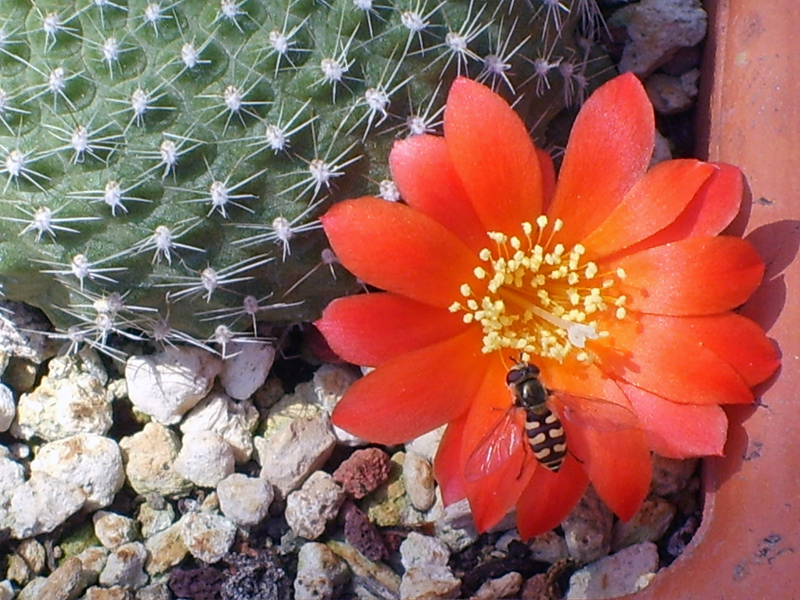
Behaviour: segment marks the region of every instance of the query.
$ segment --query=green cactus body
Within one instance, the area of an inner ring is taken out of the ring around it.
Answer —
[[[359,284],[338,265],[327,247],[317,219],[333,201],[369,193],[395,199],[385,161],[394,138],[436,130],[449,81],[459,73],[481,78],[509,95],[519,94],[532,114],[550,116],[571,102],[570,90],[587,82],[559,73],[559,66],[572,59],[582,77],[589,62],[569,32],[581,15],[569,13],[566,3],[507,1],[359,0],[80,0],[4,0],[0,26],[0,278],[6,297],[38,305],[72,339],[104,344],[107,334],[136,331],[157,339],[208,340],[219,325],[252,336],[254,319],[286,323],[311,319],[334,297],[355,291]]]

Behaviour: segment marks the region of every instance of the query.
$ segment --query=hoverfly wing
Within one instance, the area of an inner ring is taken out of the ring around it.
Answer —
[[[525,414],[517,407],[510,407],[484,436],[468,458],[465,467],[465,479],[470,482],[476,481],[497,471],[510,459],[523,443],[525,436],[524,424],[522,420]]]
[[[600,431],[618,431],[631,428],[637,425],[638,419],[635,413],[628,407],[600,398],[582,396],[568,393],[558,390],[551,390],[550,405],[559,414],[568,420],[580,426]]]

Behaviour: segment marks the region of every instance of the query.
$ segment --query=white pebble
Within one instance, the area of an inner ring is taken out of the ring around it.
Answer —
[[[450,556],[450,551],[446,544],[437,538],[423,535],[416,532],[410,532],[400,546],[401,563],[406,570],[416,567],[427,565],[440,566],[447,566]]]
[[[400,587],[400,600],[432,600],[456,597],[460,591],[461,580],[455,577],[451,570],[447,566],[427,565],[409,568],[402,576]]]
[[[318,538],[324,531],[329,521],[335,518],[345,498],[345,492],[333,479],[331,475],[322,471],[315,471],[306,481],[300,489],[289,494],[286,500],[285,517],[288,525],[296,535],[311,540]]]
[[[30,466],[32,473],[41,472],[63,481],[69,485],[83,489],[86,495],[86,509],[98,509],[109,505],[123,485],[125,477],[121,452],[116,442],[109,438],[94,434],[85,433],[48,443],[42,446]]]
[[[576,506],[562,522],[562,526],[569,554],[578,564],[585,564],[608,554],[610,550],[613,519],[613,515],[591,487]]]
[[[181,476],[173,467],[180,449],[180,442],[176,433],[161,424],[152,422],[145,425],[143,430],[121,440],[120,444],[123,454],[127,478],[134,490],[141,495],[155,493],[167,497],[179,497],[191,489],[191,483]]]
[[[413,507],[421,511],[427,511],[432,507],[435,501],[435,482],[432,465],[422,456],[414,452],[408,452],[405,457],[402,473],[406,491]]]
[[[666,458],[658,455],[653,455],[653,477],[651,485],[651,492],[658,496],[667,496],[678,493],[686,487],[688,481],[696,471],[699,459],[690,459],[686,460]]]
[[[64,482],[45,473],[34,473],[28,481],[16,488],[11,498],[9,509],[9,516],[12,521],[11,529],[13,538],[22,539],[53,531],[57,527],[82,508],[86,499],[86,494],[82,489]]]
[[[336,444],[336,440],[332,432],[328,417],[323,415],[308,419],[302,418],[296,419],[268,439],[257,438],[258,456],[262,468],[260,476],[271,482],[284,497],[290,492],[298,488],[307,477],[322,466],[330,456]],[[263,440],[260,444],[259,439]]]
[[[144,543],[149,555],[145,569],[151,576],[163,573],[172,567],[180,563],[186,556],[188,551],[182,539],[183,519],[148,537]]]
[[[228,519],[241,526],[250,526],[258,524],[266,517],[274,497],[273,487],[270,483],[260,478],[252,478],[240,473],[233,473],[221,480],[216,487],[221,511]]]
[[[570,577],[569,590],[566,596],[567,600],[596,600],[626,596],[646,587],[658,567],[658,548],[652,541],[628,547],[613,555],[605,557],[577,571]]]
[[[552,564],[559,560],[567,558],[569,554],[566,542],[563,537],[551,530],[533,538],[528,544],[531,552],[531,559],[544,562]]]
[[[313,378],[313,390],[317,404],[330,416],[348,388],[358,379],[357,374],[350,368],[344,365],[324,364],[316,371]],[[337,440],[342,444],[349,446],[360,446],[366,444],[363,440],[333,425],[332,430]]]
[[[209,564],[217,563],[228,551],[234,540],[236,532],[236,525],[226,518],[218,514],[202,512],[193,512],[185,515],[180,522],[181,539],[191,555]]]
[[[414,452],[426,458],[429,462],[433,462],[446,427],[445,425],[424,434],[406,443],[405,446],[408,453]]]
[[[12,435],[26,440],[37,437],[50,441],[81,433],[105,434],[112,425],[112,409],[104,387],[107,379],[105,373],[100,371],[87,359],[78,356],[52,359],[48,373],[34,390],[21,396],[17,405],[17,417],[11,428]]]
[[[259,414],[251,402],[247,401],[237,402],[220,392],[211,392],[186,414],[180,426],[181,431],[185,434],[190,432],[213,431],[220,435],[231,446],[236,464],[243,464],[250,460],[253,450],[253,437],[252,433],[258,425]]]
[[[90,546],[75,556],[82,562],[83,574],[87,582],[93,584],[97,582],[100,574],[105,568],[110,551],[106,548],[102,546]]]
[[[12,498],[16,490],[25,483],[25,468],[19,463],[11,459],[4,447],[0,444],[0,530],[8,529],[12,526],[14,519],[13,514],[9,512],[9,506]]]
[[[276,352],[274,346],[268,343],[249,342],[247,343],[232,343],[228,351],[233,355],[225,360],[220,376],[220,382],[228,395],[233,398],[239,400],[249,399],[257,389],[263,385],[273,364]]]
[[[222,368],[222,360],[203,349],[191,347],[175,347],[169,346],[162,353],[146,356],[133,356],[128,359],[125,370],[125,376],[130,399],[135,408],[163,424],[167,425],[179,422],[183,414],[197,404],[210,390],[215,378]]]
[[[224,478],[234,472],[235,462],[233,451],[230,445],[219,435],[212,431],[195,431],[185,434],[182,441],[183,445],[174,464],[177,473],[201,487],[214,487]]]
[[[99,579],[100,584],[107,587],[118,586],[128,589],[135,590],[145,585],[149,577],[143,571],[147,555],[147,551],[141,542],[130,542],[121,545],[112,551],[107,560],[105,567],[100,574]]]
[[[498,578],[489,580],[484,582],[471,599],[472,600],[495,600],[501,598],[511,598],[518,597],[524,579],[520,573],[512,571]]]
[[[294,583],[295,600],[331,600],[336,597],[341,597],[341,586],[347,582],[349,574],[346,564],[329,548],[325,544],[310,542],[301,546],[298,557],[297,573]]]
[[[16,415],[16,406],[12,390],[8,387],[0,383],[0,432],[4,432],[9,429]]]
[[[0,581],[0,600],[13,600],[16,595],[14,588],[11,582],[7,580],[2,580],[4,581]]]
[[[136,536],[136,522],[131,518],[115,513],[101,510],[96,512],[92,517],[95,535],[104,547],[112,550],[123,544],[134,541]]]

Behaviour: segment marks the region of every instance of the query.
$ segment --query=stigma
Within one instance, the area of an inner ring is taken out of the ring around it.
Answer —
[[[450,312],[462,312],[464,323],[478,322],[484,331],[482,352],[487,353],[509,349],[525,355],[551,358],[562,362],[570,355],[582,362],[592,362],[591,341],[609,336],[598,323],[608,321],[604,317],[622,320],[627,318],[626,297],[618,291],[625,274],[622,269],[603,273],[595,262],[583,260],[587,250],[580,243],[568,248],[557,241],[558,233],[564,226],[560,218],[552,221],[542,214],[534,223],[521,223],[521,236],[511,236],[498,232],[487,232],[491,245],[478,253],[478,263],[473,271],[476,282],[464,282],[460,288],[461,298],[449,307]],[[473,290],[473,286],[485,291],[477,295]]]

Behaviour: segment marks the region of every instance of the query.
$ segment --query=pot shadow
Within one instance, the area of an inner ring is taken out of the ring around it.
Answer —
[[[764,225],[752,231],[746,238],[758,251],[765,263],[765,272],[760,286],[738,312],[756,322],[768,333],[774,327],[786,304],[788,295],[784,272],[794,261],[800,250],[800,220],[783,220]],[[707,459],[711,468],[705,469],[704,480],[706,492],[714,492],[741,469],[743,463],[760,457],[770,440],[768,436],[763,439],[752,439],[748,433],[747,421],[758,411],[769,411],[769,407],[760,402],[760,396],[773,385],[781,373],[781,366],[769,379],[755,387],[756,401],[753,405],[731,405],[724,407],[730,422],[724,457]],[[782,350],[777,340],[773,339],[778,356],[782,358]]]
[[[773,327],[785,305],[787,294],[784,275],[785,270],[796,259],[800,245],[800,220],[781,220],[761,226],[749,233],[746,238],[758,251],[765,263],[765,270],[761,285],[742,307],[740,313],[756,321],[767,331]]]

